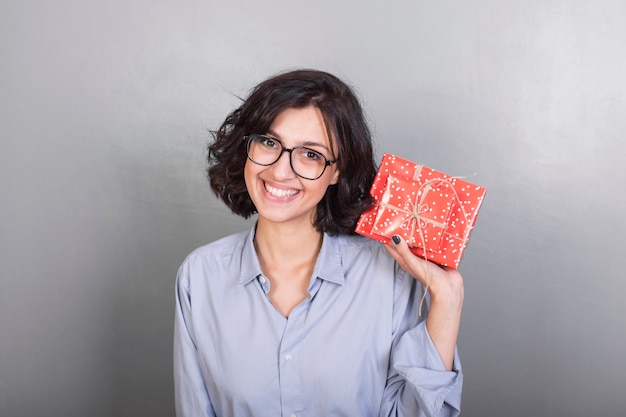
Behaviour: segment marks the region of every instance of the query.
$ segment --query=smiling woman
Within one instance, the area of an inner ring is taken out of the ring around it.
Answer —
[[[280,140],[285,139],[270,130],[280,113],[288,109],[301,109],[311,106],[318,110],[322,118],[321,122],[329,137],[336,138],[335,149],[319,150],[337,161],[337,171],[352,173],[340,178],[338,184],[330,188],[317,210],[316,227],[334,233],[352,233],[357,217],[370,205],[369,187],[375,174],[371,137],[360,103],[349,87],[339,79],[329,74],[317,71],[299,70],[278,75],[263,82],[254,88],[247,100],[229,115],[215,135],[215,140],[209,147],[209,166],[208,173],[212,189],[228,206],[233,212],[247,218],[257,211],[246,189],[243,174],[243,170],[247,156],[244,137],[255,134],[268,134]]]
[[[174,349],[177,414],[181,416],[269,416],[281,415],[418,416],[458,416],[463,379],[456,347],[463,293],[462,279],[456,271],[444,270],[412,255],[405,242],[397,241],[388,247],[353,233],[358,217],[371,201],[368,192],[376,172],[370,135],[358,100],[346,84],[331,74],[310,69],[283,73],[260,83],[242,105],[227,117],[209,148],[209,178],[213,191],[236,213],[245,217],[258,213],[254,229],[232,235],[197,249],[186,258],[178,273]],[[420,301],[428,285],[432,301],[427,311],[420,311]]]

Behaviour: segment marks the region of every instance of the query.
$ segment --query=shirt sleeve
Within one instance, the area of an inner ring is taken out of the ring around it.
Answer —
[[[429,335],[425,323],[428,310],[419,315],[419,306],[424,290],[419,282],[408,275],[400,273],[396,278],[398,282],[396,286],[396,305],[394,311],[395,328],[388,376],[380,416],[457,417],[460,413],[460,408],[463,378],[462,369],[456,349],[452,371],[447,371],[436,348]]]
[[[174,330],[173,359],[175,391],[175,404],[177,417],[214,417],[215,415],[204,381],[197,358],[197,353],[195,333],[193,325],[189,278],[189,266],[185,263],[179,268],[176,284],[176,304]]]

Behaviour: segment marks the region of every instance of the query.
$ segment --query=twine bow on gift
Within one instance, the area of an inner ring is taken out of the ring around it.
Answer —
[[[445,222],[439,222],[433,219],[422,216],[431,210],[430,205],[424,202],[427,195],[431,188],[432,181],[428,181],[419,188],[417,195],[421,197],[419,202],[408,201],[405,205],[406,209],[399,209],[411,216],[402,224],[403,228],[407,222],[410,222],[409,230],[410,230],[408,242],[413,247],[415,243],[415,229],[417,228],[421,241],[422,249],[427,250],[424,233],[423,231],[427,224],[431,224],[441,230],[441,234],[444,231],[447,225]]]
[[[378,206],[408,215],[408,217],[401,223],[400,227],[409,230],[407,242],[410,246],[415,246],[415,239],[416,231],[420,241],[416,243],[426,252],[426,238],[424,235],[424,228],[429,224],[439,229],[441,237],[447,226],[447,222],[442,222],[423,216],[431,210],[430,205],[425,202],[428,193],[436,186],[435,183],[443,183],[451,187],[450,181],[443,179],[427,180],[417,191],[415,201],[408,200],[403,207],[398,207],[383,201],[376,202]]]

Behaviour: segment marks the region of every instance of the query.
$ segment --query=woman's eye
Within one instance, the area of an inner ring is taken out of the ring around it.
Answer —
[[[261,139],[261,144],[262,144],[266,147],[270,148],[274,148],[278,146],[277,145],[276,141],[271,138],[267,137],[265,137]]]
[[[306,159],[314,161],[319,160],[321,159],[321,155],[317,152],[307,149],[303,149],[302,152],[302,156]]]

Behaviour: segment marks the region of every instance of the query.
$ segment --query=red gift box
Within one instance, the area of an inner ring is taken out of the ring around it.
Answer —
[[[395,234],[402,236],[408,243],[411,250],[414,254],[443,266],[457,269],[475,223],[486,189],[456,177],[451,176],[390,154],[384,154],[380,167],[370,191],[373,198],[373,205],[362,214],[357,224],[356,232],[387,244]]]

